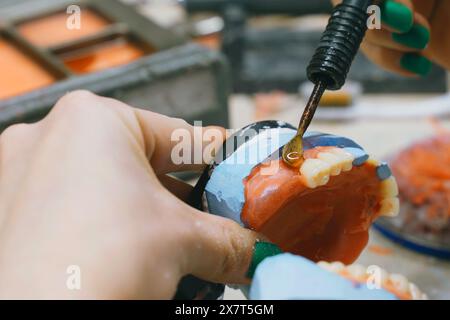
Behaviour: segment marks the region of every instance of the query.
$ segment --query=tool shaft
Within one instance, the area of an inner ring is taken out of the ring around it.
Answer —
[[[283,159],[289,166],[298,167],[304,161],[303,152],[303,137],[312,120],[321,98],[326,89],[333,90],[339,90],[344,84],[351,65],[363,39],[367,29],[368,7],[374,1],[366,0],[345,0],[334,8],[326,29],[322,36],[318,47],[307,69],[308,78],[315,84],[315,86],[301,118],[296,136],[283,148]]]
[[[303,136],[310,124],[316,111],[321,98],[326,88],[326,83],[319,81],[314,87],[313,91],[302,115],[298,128],[297,132],[294,138],[283,148],[283,152],[282,156],[284,161],[288,164],[293,167],[299,167],[303,162]]]
[[[318,106],[322,96],[326,89],[326,83],[322,82],[323,81],[318,81],[315,85],[312,93],[306,106],[299,123],[298,130],[298,134],[301,134],[303,136],[310,124],[313,118]]]

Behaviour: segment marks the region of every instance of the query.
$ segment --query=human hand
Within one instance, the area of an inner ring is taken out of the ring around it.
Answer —
[[[447,25],[450,18],[450,2],[445,0],[386,0],[381,2],[382,29],[368,30],[366,37],[361,47],[363,51],[370,60],[387,70],[406,76],[425,76],[430,70],[433,62],[445,68],[450,71],[450,30]],[[332,0],[334,4],[338,4],[342,0]]]
[[[181,182],[165,175],[170,172],[201,169],[204,165],[174,165],[170,157],[172,148],[171,135],[174,129],[186,129],[193,137],[194,129],[184,121],[133,108],[113,99],[100,97],[85,91],[69,93],[60,100],[46,118],[34,124],[22,124],[11,126],[2,133],[0,141],[0,298],[159,298],[168,299],[173,296],[180,278],[188,273],[209,281],[229,283],[248,283],[245,274],[249,266],[256,234],[229,220],[197,211],[179,199],[186,199],[191,189]],[[81,290],[69,290],[66,283],[69,276],[65,271],[72,265],[79,266]],[[215,146],[221,145],[223,141],[215,141]]]

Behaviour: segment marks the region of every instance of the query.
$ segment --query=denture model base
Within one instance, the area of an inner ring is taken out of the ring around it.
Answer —
[[[255,272],[248,296],[253,300],[291,300],[295,299],[346,300],[419,300],[427,299],[426,295],[421,292],[415,284],[409,282],[404,276],[397,274],[390,274],[380,268],[373,266],[368,268],[358,265],[345,266],[339,262],[329,263],[323,262],[315,263],[305,258],[286,253],[267,258],[259,264]]]
[[[389,273],[384,269],[374,266],[369,268],[356,264],[346,266],[339,262],[328,263],[328,262],[321,261],[317,264],[324,269],[335,273],[351,281],[356,284],[370,286],[370,288],[381,288],[395,295],[398,299],[405,300],[426,300],[428,299],[427,295],[420,290],[415,284],[411,282],[404,276],[400,274]]]
[[[209,169],[209,180],[206,185],[205,192],[207,210],[211,213],[229,218],[249,228],[261,233],[285,251],[303,256],[315,261],[340,261],[346,264],[353,263],[367,243],[369,226],[380,216],[395,216],[398,212],[399,206],[397,185],[387,165],[369,158],[368,154],[358,144],[347,138],[321,133],[309,132],[304,136],[305,162],[297,169],[286,166],[281,158],[281,149],[296,133],[295,128],[286,123],[274,121],[263,121],[246,127],[229,138]]]

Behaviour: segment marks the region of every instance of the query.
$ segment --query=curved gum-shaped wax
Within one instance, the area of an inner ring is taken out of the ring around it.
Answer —
[[[276,175],[264,175],[260,166],[256,167],[245,181],[245,190],[246,202],[242,210],[241,218],[247,226],[263,234],[286,251],[304,256],[314,261],[341,261],[345,263],[351,263],[358,257],[368,240],[368,230],[371,224],[380,214],[381,194],[381,183],[376,174],[376,166],[370,163],[354,168],[337,176],[330,176],[326,184],[319,186],[310,186],[304,180],[304,175],[286,165],[280,160],[276,160],[280,168]]]
[[[244,135],[250,138],[248,142],[244,144],[235,146],[233,150],[227,150],[225,159],[218,161],[205,188],[205,193],[207,201],[209,212],[218,215],[232,219],[242,225],[244,225],[240,217],[242,208],[245,202],[243,181],[250,173],[254,166],[265,160],[292,139],[296,132],[295,128],[281,121],[263,121],[246,127],[242,129],[233,136],[238,137]],[[304,146],[305,150],[320,146],[334,145],[338,144],[348,152],[354,155],[354,161],[353,165],[362,165],[369,157],[362,147],[351,140],[346,138],[317,132],[307,132],[304,137],[305,144]],[[259,135],[255,134],[257,130],[261,130]],[[267,137],[276,138],[268,140]],[[256,143],[259,148],[254,148]]]

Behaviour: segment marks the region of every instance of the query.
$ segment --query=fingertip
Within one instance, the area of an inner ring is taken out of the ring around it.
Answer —
[[[410,2],[402,1],[387,0],[380,3],[381,15],[381,21],[390,28],[397,32],[401,33],[405,33],[409,31],[412,27],[414,23],[414,16],[413,9],[410,5]]]
[[[402,57],[408,53],[396,50],[383,47],[373,44],[365,42],[361,47],[367,57],[374,63],[380,67],[387,71],[407,77],[418,77],[418,73],[410,70],[414,69],[413,67],[414,62],[408,61],[411,66],[407,65],[402,65]]]
[[[427,48],[431,39],[431,29],[430,25],[428,21],[425,17],[418,13],[414,13],[414,22],[411,28],[405,33],[393,33],[392,38],[395,42],[409,48],[417,50],[423,50]]]
[[[425,57],[417,53],[406,53],[401,57],[400,62],[401,67],[407,71],[415,75],[423,77],[428,75],[432,68],[432,62]]]
[[[218,126],[208,126],[202,128],[203,132],[203,144],[204,146],[208,144],[212,143],[216,144],[216,148],[222,146],[223,142],[228,138],[228,133],[226,129],[222,127]]]
[[[209,126],[206,126],[205,129],[219,130],[221,132],[225,134],[226,133],[226,129],[224,127],[213,125]]]
[[[248,282],[247,272],[251,263],[255,243],[258,237],[258,234],[241,226],[235,222],[225,218],[204,213],[193,214],[193,226],[191,243],[189,246],[189,273],[205,280],[223,283],[243,284]]]

